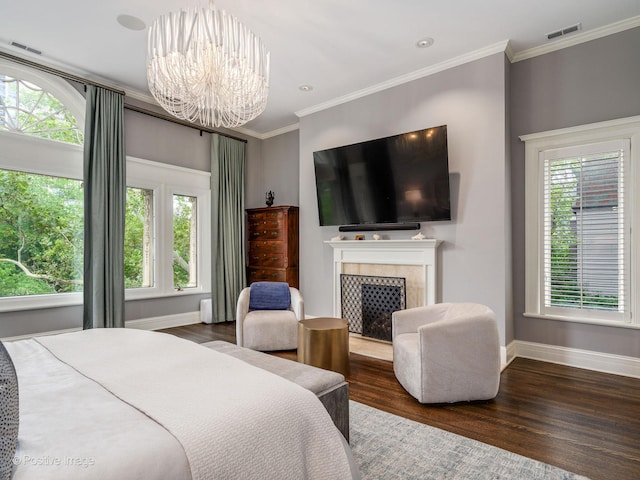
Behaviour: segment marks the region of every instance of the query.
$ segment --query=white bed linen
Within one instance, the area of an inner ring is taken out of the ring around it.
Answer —
[[[155,479],[178,480],[191,478],[188,463],[182,446],[168,431],[136,409],[118,399],[99,385],[58,360],[42,346],[33,340],[4,343],[14,362],[18,376],[20,399],[20,419],[18,444],[13,480],[84,479],[118,480],[127,479]]]
[[[349,459],[339,432],[315,395],[293,383],[234,358],[167,334],[129,329],[96,329],[86,331],[39,338],[39,342],[58,358],[158,422],[173,434],[184,448],[193,479],[320,479],[335,480],[352,478]]]

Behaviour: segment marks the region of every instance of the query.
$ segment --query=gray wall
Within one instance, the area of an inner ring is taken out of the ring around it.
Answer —
[[[638,115],[640,114],[640,27],[513,64],[511,68],[511,105],[512,205],[514,276],[515,339],[520,340],[635,357],[640,357],[640,330],[523,317],[525,285],[524,259],[525,253],[524,144],[518,139],[520,135]]]
[[[332,249],[323,243],[338,234],[337,227],[319,227],[312,152],[318,150],[445,124],[448,125],[449,159],[451,175],[453,220],[448,222],[421,223],[422,231],[426,236],[443,240],[440,250],[440,300],[480,302],[489,305],[497,314],[502,345],[511,340],[506,335],[512,331],[507,281],[510,277],[509,251],[510,219],[508,214],[509,194],[508,158],[506,146],[506,64],[503,53],[488,57],[301,118],[300,123],[300,208],[301,288],[305,301],[305,311],[310,315],[323,316],[332,314]],[[383,234],[383,238],[408,238],[417,232],[392,232]]]
[[[198,130],[125,109],[125,147],[127,155],[149,160],[210,172],[210,134],[204,133],[201,137]],[[0,337],[9,337],[78,327],[82,327],[82,306],[72,306],[34,310],[0,313]],[[211,294],[202,294],[131,301],[126,302],[125,309],[126,320],[131,320],[198,311],[200,298],[209,298]],[[247,138],[247,171],[255,171],[260,164],[261,141],[235,132],[227,132],[236,137]],[[163,113],[161,109],[132,99],[127,99],[127,103]],[[247,192],[250,189],[247,179]]]
[[[246,194],[246,208],[252,208],[264,207],[266,193],[271,190],[275,193],[274,205],[299,205],[299,164],[298,160],[299,150],[299,132],[296,130],[291,132],[266,139],[261,142],[260,149],[259,162],[252,163],[248,176],[250,186]]]

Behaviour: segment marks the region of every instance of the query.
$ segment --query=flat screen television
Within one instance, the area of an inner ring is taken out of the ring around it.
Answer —
[[[320,226],[343,225],[401,224],[406,222],[451,220],[447,136],[447,125],[431,128],[319,151],[313,152]]]

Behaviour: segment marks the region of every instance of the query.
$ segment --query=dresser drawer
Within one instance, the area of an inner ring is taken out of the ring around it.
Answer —
[[[283,229],[283,216],[282,212],[261,212],[248,215],[247,219],[249,230],[254,231],[266,230],[271,231],[275,230],[279,231]]]
[[[266,254],[284,254],[286,249],[286,243],[279,241],[250,241],[249,243],[248,256],[247,261],[251,264],[251,258],[255,256],[260,256]]]
[[[247,260],[248,264],[252,266],[263,267],[286,267],[286,260],[284,255],[279,253],[259,253],[255,253],[250,255],[250,256]]]
[[[263,240],[282,240],[283,236],[283,230],[269,229],[265,227],[258,228],[251,228],[248,235],[250,241]]]
[[[287,281],[286,278],[286,269],[269,269],[249,268],[247,272],[247,277],[249,285],[250,284],[257,281],[274,281],[283,282]]]
[[[271,221],[276,220],[281,221],[285,213],[281,210],[275,209],[261,209],[258,211],[248,211],[247,216],[250,221],[256,220],[257,221]]]

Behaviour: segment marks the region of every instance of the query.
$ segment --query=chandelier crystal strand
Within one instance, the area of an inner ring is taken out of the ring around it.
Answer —
[[[269,90],[269,77],[270,57],[260,39],[234,17],[210,5],[209,8],[181,10],[159,17],[149,28],[147,76],[150,92],[164,109],[178,118],[208,126],[238,127],[257,117],[265,109]]]

